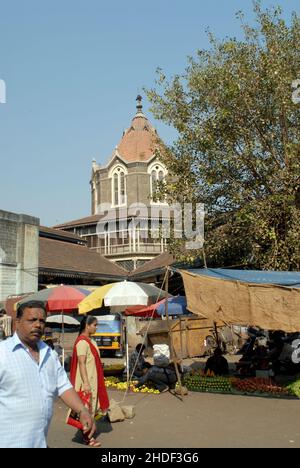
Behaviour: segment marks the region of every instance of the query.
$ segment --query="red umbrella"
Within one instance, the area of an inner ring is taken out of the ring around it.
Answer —
[[[161,317],[156,311],[157,307],[161,304],[165,302],[165,298],[156,303],[149,306],[142,306],[138,305],[126,308],[124,314],[129,316],[142,317],[148,317],[157,318]]]
[[[79,303],[91,292],[83,288],[79,288],[75,286],[69,286],[61,285],[55,287],[44,289],[27,297],[18,303],[18,305],[25,303],[29,301],[40,301],[44,303],[46,307],[47,311],[51,312],[58,311],[66,312],[70,312],[77,308]]]

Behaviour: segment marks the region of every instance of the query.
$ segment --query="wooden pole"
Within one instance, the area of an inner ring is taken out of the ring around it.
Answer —
[[[214,320],[214,327],[216,338],[217,347],[220,348],[220,343],[218,334],[217,325],[217,324]]]
[[[181,400],[183,396],[182,388],[181,379],[178,368],[177,356],[174,347],[173,343],[173,339],[171,329],[168,311],[168,298],[169,278],[169,269],[167,266],[166,273],[166,284],[165,289],[166,287],[166,295],[165,310],[168,326],[168,333],[170,342],[172,357],[174,363],[177,379],[179,383],[180,388]]]

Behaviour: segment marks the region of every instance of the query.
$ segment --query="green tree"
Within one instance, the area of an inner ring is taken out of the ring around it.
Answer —
[[[206,220],[205,249],[209,266],[243,264],[264,269],[300,269],[299,231],[300,225],[300,105],[292,101],[292,84],[300,75],[300,19],[294,12],[288,24],[284,21],[279,7],[263,11],[260,2],[254,2],[256,21],[254,28],[245,23],[243,13],[238,13],[244,33],[243,40],[229,39],[219,42],[209,32],[210,50],[197,50],[196,57],[188,59],[188,66],[182,75],[177,75],[169,81],[159,69],[155,88],[146,91],[155,117],[174,127],[179,135],[173,146],[169,148],[163,158],[172,176],[165,188],[170,201],[205,203],[207,214]],[[177,243],[170,243],[174,251],[181,247]]]

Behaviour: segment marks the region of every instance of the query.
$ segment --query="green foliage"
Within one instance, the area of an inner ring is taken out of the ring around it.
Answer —
[[[162,71],[158,70],[157,88],[146,91],[155,117],[174,127],[178,133],[178,139],[164,156],[164,161],[173,177],[164,189],[169,200],[180,202],[204,202],[207,209],[205,243],[208,266],[245,264],[260,268],[279,269],[300,269],[299,229],[300,225],[299,195],[300,169],[300,105],[293,104],[291,83],[300,76],[300,18],[293,13],[289,26],[282,18],[280,8],[263,11],[258,1],[254,7],[256,16],[255,28],[245,24],[241,12],[239,14],[244,32],[244,40],[240,41],[234,38],[219,42],[210,34],[210,50],[198,50],[195,58],[190,58],[184,74],[175,76],[169,83]],[[179,248],[177,243],[170,246],[174,249]]]

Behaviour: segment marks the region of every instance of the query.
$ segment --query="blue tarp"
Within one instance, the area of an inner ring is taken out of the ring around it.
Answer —
[[[186,271],[193,274],[217,278],[224,280],[237,280],[241,282],[263,284],[271,284],[275,285],[300,288],[300,272],[272,271],[248,270],[244,270],[222,269],[221,268],[215,269],[211,269],[190,269]]]
[[[188,315],[190,314],[186,307],[186,297],[184,296],[176,296],[168,299],[168,314],[171,315]],[[165,301],[162,301],[155,310],[159,315],[166,315],[166,312]]]

